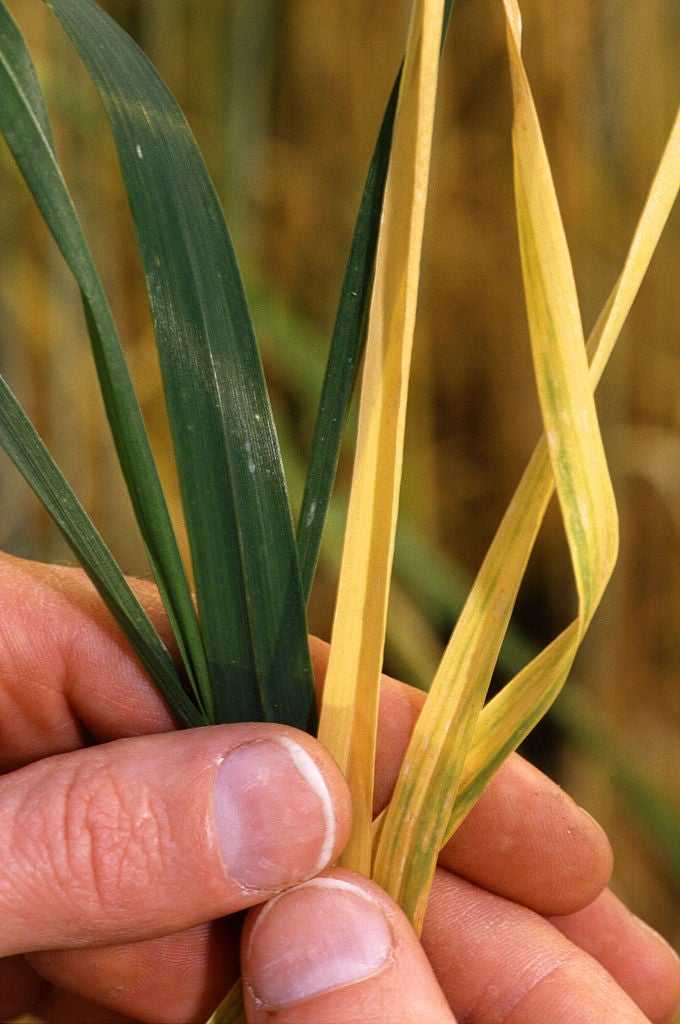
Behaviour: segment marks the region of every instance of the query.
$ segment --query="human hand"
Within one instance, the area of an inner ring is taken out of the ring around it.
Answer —
[[[50,1024],[122,1024],[127,1020],[179,1024],[204,1020],[237,975],[241,909],[262,903],[281,888],[286,891],[248,914],[241,948],[251,1022],[392,1024],[454,1020],[477,1024],[587,1024],[609,1020],[625,1024],[667,1020],[680,995],[680,974],[674,954],[605,891],[612,859],[605,835],[562,791],[516,756],[506,764],[441,857],[421,947],[398,910],[372,883],[336,870],[302,886],[286,888],[333,862],[346,838],[350,822],[347,790],[332,761],[312,738],[282,727],[263,725],[224,726],[174,733],[170,716],[81,572],[0,559],[0,820],[0,1017],[3,1021],[30,1008]],[[382,700],[377,799],[382,804],[388,797],[422,696],[386,679]],[[139,582],[137,592],[161,630],[165,619],[153,587]],[[323,675],[325,646],[313,645],[318,677]]]

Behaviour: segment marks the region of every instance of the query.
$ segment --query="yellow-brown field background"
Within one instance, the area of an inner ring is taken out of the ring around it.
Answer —
[[[109,0],[104,4],[144,46],[186,109],[221,193],[253,298],[279,425],[286,435],[291,478],[310,438],[315,380],[309,369],[324,356],[358,199],[377,126],[403,41],[408,4],[342,0]],[[638,912],[680,946],[680,213],[676,209],[599,394],[599,408],[622,519],[622,547],[618,571],[569,683],[577,705],[564,704],[528,746],[533,756],[610,829],[617,860],[615,887]],[[475,572],[539,430],[517,254],[511,172],[509,85],[498,0],[458,0],[442,76],[403,489],[404,512],[462,575]],[[566,223],[587,330],[614,281],[680,98],[680,7],[675,0],[524,0],[525,51]],[[127,572],[148,571],[108,441],[77,296],[4,149],[0,155],[0,368],[20,395]],[[8,0],[32,44],[54,115],[60,153],[111,296],[179,517],[144,291],[113,151],[97,101],[63,36],[38,0]],[[574,590],[559,517],[552,509],[520,599],[516,623],[534,645],[550,639],[574,610]],[[31,557],[68,561],[69,553],[3,457],[0,546]],[[387,668],[423,683],[450,622],[431,622],[401,590],[393,611]],[[325,558],[312,605],[312,628],[329,633],[334,583],[333,558]],[[290,365],[281,357],[297,343],[308,346]],[[342,465],[340,489],[347,489],[348,465]]]

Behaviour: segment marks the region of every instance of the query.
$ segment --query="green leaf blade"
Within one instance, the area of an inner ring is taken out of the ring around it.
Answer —
[[[217,196],[183,113],[146,58],[125,32],[91,0],[52,0],[48,2],[77,48],[103,100],[112,127],[136,228],[147,281],[192,551],[201,625],[215,694],[217,718],[224,721],[266,718],[308,728],[313,722],[315,706],[297,555],[280,456],[262,369],[237,265]]]
[[[6,7],[0,0],[0,85],[3,101],[0,105],[0,127],[21,172],[55,240],[80,289],[103,399],[125,480],[159,588],[190,679],[210,719],[211,715],[211,696],[205,656],[189,588],[144,425],[109,305],[53,148],[47,114],[39,83],[23,38]]]
[[[128,584],[108,549],[5,381],[0,376],[0,444],[45,506],[121,627],[172,709],[187,726],[205,725],[204,717],[186,693],[167,649]]]
[[[16,23],[3,3],[0,3],[0,49],[8,65],[12,68],[19,87],[25,96],[28,104],[33,113],[40,128],[51,145],[53,144],[50,123],[43,95],[35,69],[22,35]]]

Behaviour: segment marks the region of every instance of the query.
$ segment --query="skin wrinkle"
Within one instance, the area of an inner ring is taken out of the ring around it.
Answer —
[[[14,868],[4,879],[7,887],[5,901],[8,908],[7,915],[11,920],[13,916],[30,931],[32,918],[30,907],[45,904],[45,875],[51,880],[48,890],[55,900],[70,909],[71,902],[70,895],[63,887],[63,880],[67,873],[61,870],[58,861],[58,850],[51,841],[52,824],[42,811],[40,795],[39,779],[5,807],[7,819],[1,833],[5,838],[7,852],[0,860]],[[50,815],[61,815],[60,807],[50,806]],[[22,914],[17,918],[17,906],[22,907]],[[6,872],[0,872],[1,883]]]
[[[615,987],[610,978],[599,965],[593,962],[591,966],[593,974],[589,980],[589,1002],[584,1005],[585,1015],[574,1019],[574,1006],[581,1002],[575,1003],[574,994],[579,991],[579,986],[570,975],[572,968],[577,976],[582,975],[590,957],[580,952],[546,974],[537,985],[526,991],[511,1013],[501,1024],[524,1024],[524,1007],[543,988],[550,986],[557,990],[548,994],[552,1012],[557,1011],[557,1024],[599,1024],[603,1019],[602,1014],[603,996],[608,1008],[614,995]],[[642,1012],[624,993],[619,991],[617,995],[617,1024],[649,1024],[648,1019]],[[566,975],[563,983],[560,987],[551,984],[562,975]],[[536,1016],[534,1007],[530,1012],[534,1020]],[[597,1019],[593,1015],[593,1010],[597,1010]],[[619,1014],[625,1010],[625,1018]]]
[[[86,827],[86,807],[82,803],[84,794],[79,793],[78,777],[82,774],[82,768],[78,767],[67,779],[61,802],[61,834],[58,829],[52,834],[57,836],[56,845],[52,837],[48,847],[63,848],[64,860],[62,875],[59,879],[64,894],[67,899],[76,893],[80,896],[81,889],[94,891],[99,899],[92,836],[90,830]]]
[[[79,906],[94,901],[103,915],[125,916],[125,905],[121,903],[121,893],[128,899],[139,895],[163,869],[163,849],[170,849],[173,843],[169,821],[161,801],[154,801],[134,786],[134,804],[127,807],[125,784],[111,770],[105,758],[97,758],[78,766],[75,771],[61,769],[59,803],[46,803],[43,787],[46,779],[46,772],[26,789],[12,817],[17,852],[10,862],[29,865],[37,863],[41,874],[47,868],[51,882],[50,891],[74,915]],[[24,853],[27,843],[31,850]],[[141,808],[137,801],[141,795]]]
[[[495,983],[495,979],[491,979],[468,1013],[459,1017],[459,1024],[475,1024],[482,1021],[486,1024],[506,1024],[528,996],[537,990],[539,986],[570,964],[578,961],[579,953],[568,951],[556,959],[549,954],[546,958],[545,969],[539,969],[538,976],[533,978],[525,988],[519,985],[517,990],[512,992],[510,999],[498,1015],[499,993]],[[535,961],[526,965],[520,976],[532,973],[532,969],[535,965]],[[541,955],[535,959],[542,960]],[[517,976],[513,981],[517,983]]]
[[[87,792],[83,824],[90,838],[91,870],[99,904],[106,913],[115,910],[120,900],[120,894],[125,893],[128,888],[141,889],[153,879],[161,846],[159,829],[151,817],[151,830],[146,827],[147,818],[143,817],[147,794],[145,790],[135,791],[135,801],[140,798],[142,807],[127,809],[125,792],[116,779],[115,774],[105,767],[103,776],[97,780],[96,788]]]
[[[601,1009],[609,1004],[621,1011],[616,1023],[642,1024],[646,1012],[651,1020],[668,1022],[668,1017],[657,1011],[657,999],[650,1005],[649,992],[633,970],[626,970],[623,976],[614,981],[606,963],[602,965],[589,951],[571,943],[541,916],[492,894],[480,892],[464,880],[438,870],[423,937],[425,947],[460,1024],[542,1024],[549,1019],[549,1024],[596,1024],[609,1019]],[[660,970],[657,988],[666,994],[663,1004],[665,1013],[676,1006],[680,980],[677,965],[667,962]],[[644,958],[646,946],[636,947],[624,933],[616,960],[625,966],[627,957]],[[555,1006],[554,1016],[545,1008]],[[558,1011],[564,1002],[563,1017]]]
[[[8,730],[13,710],[33,725],[38,734],[49,729],[52,739],[53,751],[78,749],[83,736],[75,715],[71,715],[66,690],[68,655],[70,631],[63,628],[62,598],[60,589],[51,589],[22,572],[18,587],[13,566],[9,569],[3,564],[0,573],[0,581],[4,582],[3,577],[11,574],[12,604],[0,621],[0,696],[4,705],[2,720]],[[49,658],[51,671],[48,677],[34,671],[28,681],[24,674],[16,672],[17,665],[39,665]],[[0,759],[0,775],[34,759],[27,755],[20,759],[14,758],[9,763]],[[46,626],[39,631],[29,630],[24,624],[24,618],[29,622],[36,617],[36,611],[43,612]],[[60,622],[60,630],[55,629],[54,622]]]

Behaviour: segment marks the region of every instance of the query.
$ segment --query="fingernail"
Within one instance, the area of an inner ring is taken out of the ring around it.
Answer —
[[[284,1007],[366,979],[376,974],[390,961],[392,950],[392,932],[380,904],[354,885],[341,879],[315,879],[272,900],[259,915],[251,934],[247,959],[247,983],[256,1001],[268,1008]]]
[[[307,751],[290,737],[282,736],[276,739],[248,742],[229,752],[217,770],[214,795],[214,819],[223,862],[229,877],[244,888],[273,892],[311,877],[327,866],[333,854],[336,826],[334,802],[321,770]]]

